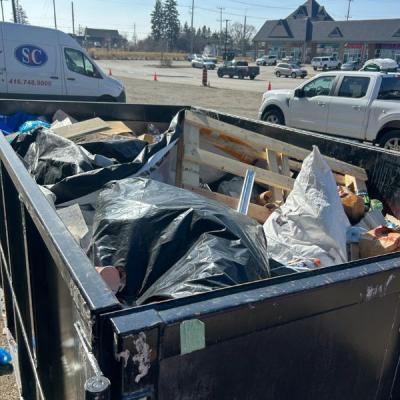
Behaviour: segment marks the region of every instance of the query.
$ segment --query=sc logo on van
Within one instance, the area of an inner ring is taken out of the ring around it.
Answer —
[[[48,57],[45,51],[39,47],[32,45],[21,45],[15,49],[15,58],[22,64],[26,66],[35,67],[39,67],[43,65],[48,61]]]

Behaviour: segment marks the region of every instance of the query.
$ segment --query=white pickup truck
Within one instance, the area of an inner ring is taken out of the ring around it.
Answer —
[[[335,72],[323,73],[304,83],[294,90],[275,90],[267,91],[263,96],[262,104],[259,113],[259,118],[270,123],[281,124],[302,129],[376,143],[385,148],[400,151],[400,74],[388,74],[376,72]]]

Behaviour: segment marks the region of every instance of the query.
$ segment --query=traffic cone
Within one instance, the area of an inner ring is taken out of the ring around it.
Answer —
[[[109,76],[112,76],[112,71],[110,67],[109,70]]]
[[[153,75],[153,81],[158,81],[157,73],[155,72]]]
[[[267,92],[268,91],[272,90],[272,86],[270,80],[267,88]]]

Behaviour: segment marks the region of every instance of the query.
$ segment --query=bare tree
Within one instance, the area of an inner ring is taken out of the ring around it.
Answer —
[[[236,22],[230,25],[230,35],[232,43],[235,47],[240,48],[244,51],[251,46],[250,45],[251,41],[255,34],[256,30],[253,25],[249,25],[243,26],[245,25],[239,22]]]

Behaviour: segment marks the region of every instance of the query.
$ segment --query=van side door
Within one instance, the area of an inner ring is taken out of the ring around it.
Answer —
[[[95,100],[100,96],[99,91],[100,84],[103,78],[97,68],[83,52],[77,49],[66,47],[63,48],[63,57],[65,76],[65,80],[67,95],[85,100]]]

